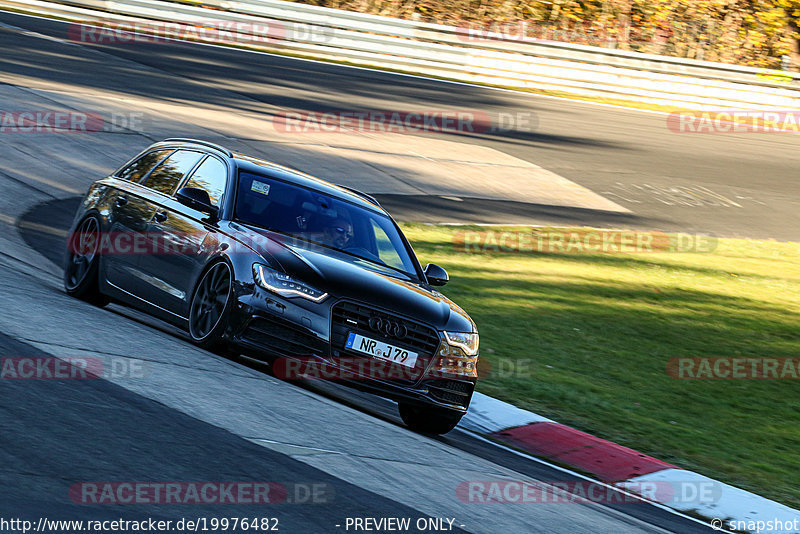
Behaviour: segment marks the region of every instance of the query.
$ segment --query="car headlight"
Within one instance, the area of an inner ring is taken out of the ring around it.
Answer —
[[[264,265],[254,263],[253,267],[254,281],[260,286],[272,292],[287,298],[294,297],[300,297],[317,302],[319,302],[326,298],[328,294],[313,287],[284,273],[279,272]]]
[[[479,343],[479,337],[478,333],[445,332],[444,335],[448,344],[452,346],[460,348],[466,356],[473,356],[478,353]]]
[[[436,364],[433,368],[433,374],[458,375],[473,378],[477,378],[477,367],[479,338],[477,333],[463,333],[443,332],[445,340],[440,347]]]

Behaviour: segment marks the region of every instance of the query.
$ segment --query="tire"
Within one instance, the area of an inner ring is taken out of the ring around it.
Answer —
[[[190,304],[189,321],[189,333],[194,343],[203,348],[225,356],[233,354],[232,350],[224,339],[224,335],[227,325],[227,319],[232,305],[233,281],[232,270],[226,261],[219,261],[209,266],[202,274],[193,294]]]
[[[99,273],[100,221],[96,215],[89,215],[82,220],[68,239],[64,270],[64,287],[67,294],[100,307],[105,306],[111,300],[99,291]]]
[[[433,407],[427,408],[403,403],[399,403],[398,407],[400,415],[407,427],[417,432],[436,435],[445,434],[454,429],[464,414]]]

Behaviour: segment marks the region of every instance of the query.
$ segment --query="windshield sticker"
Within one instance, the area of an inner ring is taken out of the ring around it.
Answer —
[[[265,195],[269,195],[270,185],[269,184],[255,180],[254,179],[251,186],[251,190]]]

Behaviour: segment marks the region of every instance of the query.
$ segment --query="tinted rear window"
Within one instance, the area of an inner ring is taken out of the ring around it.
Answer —
[[[172,195],[178,184],[183,178],[197,163],[203,157],[203,153],[183,150],[179,150],[173,154],[163,162],[157,166],[147,178],[144,185],[167,195]]]
[[[139,181],[152,169],[169,154],[172,152],[172,148],[165,150],[158,150],[150,152],[140,157],[117,174],[120,178],[135,182]]]

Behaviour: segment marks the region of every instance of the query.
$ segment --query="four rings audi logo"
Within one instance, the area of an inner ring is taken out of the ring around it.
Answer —
[[[407,327],[400,322],[385,317],[371,316],[368,322],[370,329],[388,336],[399,339],[403,339],[408,333]]]

